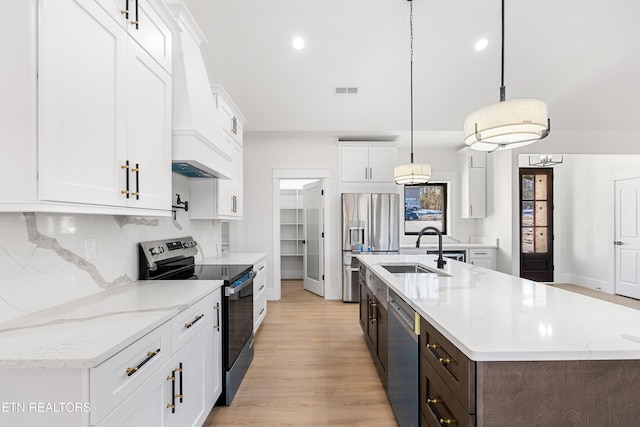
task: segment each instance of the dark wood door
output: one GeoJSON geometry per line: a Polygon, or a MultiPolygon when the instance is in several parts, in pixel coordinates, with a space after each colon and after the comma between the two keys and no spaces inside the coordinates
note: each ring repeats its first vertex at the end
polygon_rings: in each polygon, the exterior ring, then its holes
{"type": "Polygon", "coordinates": [[[520,189],[520,277],[543,282],[552,282],[554,269],[553,260],[553,168],[521,168],[519,173],[520,189]]]}

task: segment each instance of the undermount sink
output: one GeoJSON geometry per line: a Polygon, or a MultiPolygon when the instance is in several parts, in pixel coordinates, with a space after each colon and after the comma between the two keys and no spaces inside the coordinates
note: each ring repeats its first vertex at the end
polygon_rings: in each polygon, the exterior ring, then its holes
{"type": "Polygon", "coordinates": [[[380,266],[395,275],[414,274],[435,274],[442,277],[451,277],[451,276],[438,270],[430,268],[420,264],[381,264],[380,266]]]}

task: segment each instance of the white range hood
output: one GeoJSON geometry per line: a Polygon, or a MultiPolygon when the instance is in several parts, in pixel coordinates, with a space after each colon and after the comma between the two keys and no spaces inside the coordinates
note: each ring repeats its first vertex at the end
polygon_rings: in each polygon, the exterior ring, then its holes
{"type": "Polygon", "coordinates": [[[207,41],[184,3],[168,1],[167,4],[179,23],[182,32],[173,36],[173,144],[172,153],[173,172],[192,178],[231,178],[231,153],[223,135],[217,108],[199,46],[207,41]]]}

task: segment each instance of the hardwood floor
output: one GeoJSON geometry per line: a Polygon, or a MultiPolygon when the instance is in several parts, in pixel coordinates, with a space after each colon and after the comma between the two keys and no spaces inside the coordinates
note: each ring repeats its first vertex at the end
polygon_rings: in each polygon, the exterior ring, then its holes
{"type": "Polygon", "coordinates": [[[205,426],[398,426],[365,344],[358,320],[358,305],[325,300],[303,289],[301,281],[282,281],[282,300],[268,302],[268,313],[256,337],[254,360],[230,407],[215,407],[205,422],[205,426]]]}
{"type": "Polygon", "coordinates": [[[568,283],[554,283],[549,285],[585,295],[628,307],[640,310],[640,300],[619,295],[615,295],[600,291],[568,283]]]}

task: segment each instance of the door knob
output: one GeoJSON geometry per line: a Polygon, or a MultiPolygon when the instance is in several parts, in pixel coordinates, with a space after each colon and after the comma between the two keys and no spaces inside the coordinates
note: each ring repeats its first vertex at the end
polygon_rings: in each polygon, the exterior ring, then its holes
{"type": "Polygon", "coordinates": [[[623,242],[621,241],[614,241],[614,245],[619,245],[617,246],[623,245],[623,242]]]}

